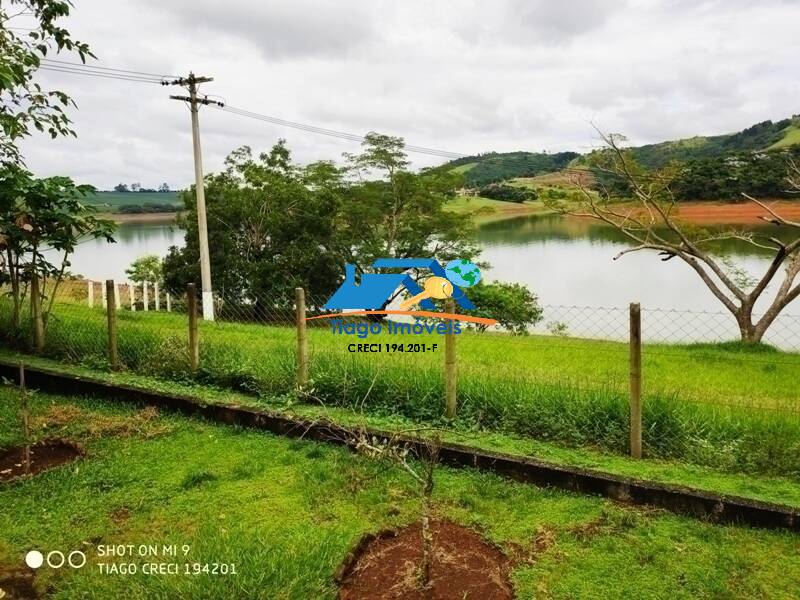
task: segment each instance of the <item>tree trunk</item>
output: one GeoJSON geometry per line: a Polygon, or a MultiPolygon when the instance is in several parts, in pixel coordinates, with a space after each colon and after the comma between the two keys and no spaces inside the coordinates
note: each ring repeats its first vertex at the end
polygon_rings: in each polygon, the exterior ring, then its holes
{"type": "Polygon", "coordinates": [[[40,291],[38,274],[34,273],[31,278],[30,286],[31,304],[31,311],[33,331],[33,344],[36,352],[42,352],[44,349],[44,324],[42,312],[42,304],[40,291]]]}
{"type": "Polygon", "coordinates": [[[740,331],[741,341],[748,344],[755,344],[760,343],[765,331],[752,322],[752,306],[746,306],[741,309],[739,313],[735,315],[739,326],[740,331]]]}

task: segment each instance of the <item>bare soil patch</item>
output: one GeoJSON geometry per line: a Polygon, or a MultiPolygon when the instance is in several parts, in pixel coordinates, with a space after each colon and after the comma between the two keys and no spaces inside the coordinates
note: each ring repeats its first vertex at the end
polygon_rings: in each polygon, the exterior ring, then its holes
{"type": "Polygon", "coordinates": [[[395,532],[388,532],[364,538],[341,568],[340,600],[508,600],[514,598],[513,587],[509,580],[510,561],[499,549],[488,543],[472,530],[446,520],[432,522],[433,548],[430,586],[423,590],[418,588],[417,579],[422,557],[421,525],[417,523],[395,532]]]}
{"type": "Polygon", "coordinates": [[[71,462],[84,454],[83,450],[77,445],[66,440],[46,440],[30,446],[30,472],[26,473],[24,454],[25,450],[24,446],[13,447],[0,450],[0,481],[9,481],[27,475],[33,475],[54,467],[71,462]]]}
{"type": "Polygon", "coordinates": [[[40,597],[36,591],[34,584],[34,572],[29,569],[13,569],[0,567],[0,599],[5,600],[36,600],[40,597]]]}

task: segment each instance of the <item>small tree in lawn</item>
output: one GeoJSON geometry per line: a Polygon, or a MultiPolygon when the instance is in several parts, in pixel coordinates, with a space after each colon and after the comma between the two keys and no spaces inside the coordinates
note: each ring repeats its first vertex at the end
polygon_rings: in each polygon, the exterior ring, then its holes
{"type": "MultiPolygon", "coordinates": [[[[480,282],[476,285],[469,288],[468,293],[470,299],[477,308],[467,312],[468,314],[497,320],[500,326],[515,334],[526,334],[529,328],[542,320],[543,312],[539,305],[537,296],[524,285],[515,283],[488,283],[480,282]]],[[[480,331],[485,331],[488,326],[479,324],[475,327],[480,331]]]]}
{"type": "MultiPolygon", "coordinates": [[[[624,234],[634,245],[615,256],[614,261],[631,252],[650,250],[658,252],[664,262],[678,257],[694,271],[709,290],[736,319],[742,340],[747,343],[760,343],[767,330],[787,305],[800,296],[800,223],[785,219],[768,205],[745,194],[747,198],[761,207],[765,214],[759,218],[769,223],[798,230],[798,235],[788,242],[781,241],[777,237],[746,231],[733,230],[715,233],[682,224],[676,218],[677,202],[670,186],[680,171],[674,164],[650,173],[635,162],[629,151],[620,146],[625,138],[616,134],[601,135],[608,149],[594,155],[594,166],[600,174],[622,183],[632,198],[634,204],[620,202],[601,184],[600,194],[587,188],[578,177],[573,180],[582,192],[576,206],[551,203],[563,213],[595,219],[614,227],[624,234]],[[714,255],[713,244],[719,240],[740,240],[771,253],[770,265],[760,277],[752,279],[727,257],[714,255]],[[760,317],[753,316],[755,304],[764,296],[768,286],[777,282],[777,289],[760,317]],[[782,278],[777,275],[783,270],[782,278]]],[[[789,185],[800,194],[800,167],[789,157],[789,185]]]]}
{"type": "Polygon", "coordinates": [[[153,283],[162,281],[163,275],[162,261],[160,257],[156,255],[146,255],[138,258],[132,262],[130,267],[125,271],[130,280],[138,283],[145,282],[149,282],[153,283]]]}
{"type": "Polygon", "coordinates": [[[15,166],[0,167],[0,283],[9,284],[12,301],[12,320],[15,329],[19,327],[22,304],[29,287],[35,338],[41,343],[54,298],[70,264],[69,258],[81,240],[101,238],[113,243],[114,222],[97,218],[93,208],[82,203],[83,196],[95,190],[92,186],[75,184],[69,177],[34,178],[30,172],[15,166]],[[43,300],[47,297],[50,301],[43,307],[43,300]]]}
{"type": "Polygon", "coordinates": [[[432,507],[432,496],[434,488],[434,472],[439,460],[441,441],[438,435],[414,438],[416,443],[412,447],[402,437],[411,431],[399,432],[388,438],[381,439],[367,434],[365,429],[358,429],[348,442],[356,451],[369,457],[396,465],[412,477],[419,490],[421,501],[421,532],[422,556],[417,580],[419,589],[429,588],[433,553],[433,535],[431,529],[432,507]]]}

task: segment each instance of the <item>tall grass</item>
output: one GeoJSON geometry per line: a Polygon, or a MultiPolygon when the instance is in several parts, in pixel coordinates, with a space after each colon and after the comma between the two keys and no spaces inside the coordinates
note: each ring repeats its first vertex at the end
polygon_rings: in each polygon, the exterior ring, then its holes
{"type": "MultiPolygon", "coordinates": [[[[328,328],[314,327],[309,332],[311,355],[310,385],[302,397],[309,401],[387,416],[398,415],[418,421],[468,430],[500,431],[575,446],[588,446],[618,453],[626,452],[628,436],[627,352],[624,344],[583,340],[491,335],[467,332],[458,336],[459,372],[458,386],[459,408],[457,420],[447,424],[443,418],[442,337],[414,336],[413,342],[439,343],[438,353],[361,353],[348,351],[348,343],[364,341],[332,334],[328,328]]],[[[800,476],[800,416],[797,411],[796,373],[800,367],[800,356],[744,350],[740,347],[707,346],[648,348],[645,355],[644,448],[648,457],[678,459],[723,470],[800,476]]],[[[201,367],[193,373],[188,366],[186,316],[177,314],[118,312],[119,354],[126,370],[182,381],[194,381],[270,397],[294,392],[295,334],[293,327],[218,322],[201,324],[201,367]]],[[[107,368],[105,312],[73,304],[58,305],[47,326],[46,356],[99,368],[107,368]]],[[[9,302],[0,300],[0,337],[6,345],[21,344],[31,336],[27,317],[21,331],[11,332],[9,302]]],[[[408,338],[383,334],[369,342],[408,343],[408,338]]]]}

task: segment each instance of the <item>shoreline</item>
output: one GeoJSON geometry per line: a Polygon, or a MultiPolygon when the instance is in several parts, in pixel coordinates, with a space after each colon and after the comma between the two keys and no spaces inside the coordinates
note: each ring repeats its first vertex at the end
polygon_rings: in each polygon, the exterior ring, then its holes
{"type": "MultiPolygon", "coordinates": [[[[674,215],[680,221],[701,225],[747,225],[764,224],[763,216],[770,217],[769,213],[756,203],[749,201],[736,203],[717,201],[690,201],[680,203],[674,215]]],[[[538,202],[524,205],[515,204],[507,209],[476,209],[472,214],[475,224],[479,226],[488,223],[520,217],[560,214],[538,202]]],[[[759,199],[787,220],[800,221],[800,199],[796,201],[783,199],[759,199]]],[[[619,203],[623,207],[632,207],[634,203],[619,203]]]]}
{"type": "Polygon", "coordinates": [[[153,213],[134,213],[130,214],[118,213],[97,213],[98,217],[111,220],[118,224],[175,224],[180,212],[175,212],[153,213]]]}

